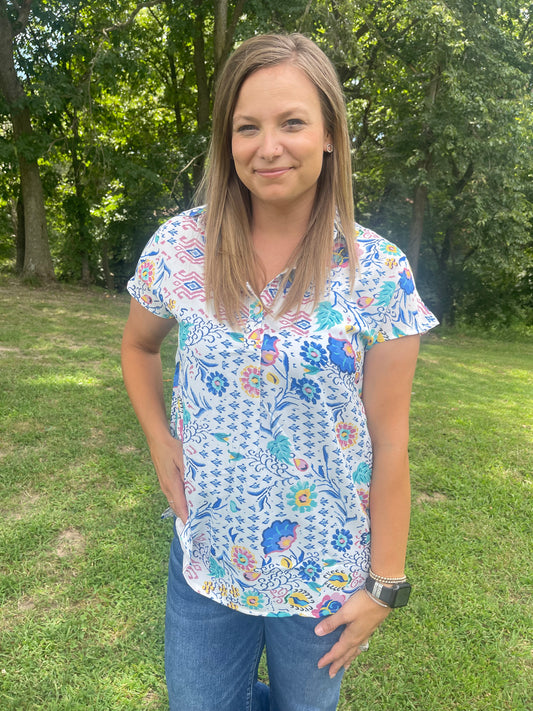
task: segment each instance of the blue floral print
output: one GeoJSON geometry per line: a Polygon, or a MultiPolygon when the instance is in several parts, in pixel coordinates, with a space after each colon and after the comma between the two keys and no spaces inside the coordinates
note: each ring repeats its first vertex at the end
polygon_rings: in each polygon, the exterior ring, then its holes
{"type": "Polygon", "coordinates": [[[299,524],[287,520],[281,521],[276,521],[268,528],[263,532],[262,543],[263,549],[266,555],[275,552],[281,552],[289,549],[296,539],[296,529],[299,524]]]}
{"type": "Polygon", "coordinates": [[[305,361],[316,367],[320,368],[326,364],[327,360],[326,353],[323,347],[319,343],[304,341],[300,353],[305,361]]]}
{"type": "Polygon", "coordinates": [[[224,394],[226,390],[228,385],[228,381],[223,374],[217,372],[213,372],[208,375],[206,380],[206,384],[209,391],[214,394],[220,396],[224,394]]]}
{"type": "Polygon", "coordinates": [[[195,208],[165,222],[147,244],[128,288],[133,297],[151,313],[178,321],[179,330],[170,419],[171,433],[183,442],[185,486],[189,515],[185,526],[175,525],[184,551],[183,574],[191,587],[220,603],[252,615],[284,616],[296,614],[319,618],[336,612],[354,591],[362,587],[368,572],[370,543],[369,489],[372,475],[372,444],[361,400],[361,378],[366,353],[378,343],[431,329],[437,322],[419,298],[407,261],[401,250],[369,230],[356,226],[359,263],[355,283],[350,283],[345,240],[336,228],[332,238],[332,263],[327,292],[315,308],[310,293],[296,311],[276,316],[284,274],[274,279],[257,295],[250,292],[237,325],[231,327],[214,319],[204,285],[205,208],[195,208]]]}
{"type": "Polygon", "coordinates": [[[330,354],[331,361],[340,368],[341,371],[348,373],[352,373],[356,372],[355,354],[351,343],[347,340],[336,339],[330,336],[328,340],[328,345],[327,347],[330,354]]]}
{"type": "Polygon", "coordinates": [[[344,551],[351,547],[353,542],[353,537],[351,533],[347,530],[343,529],[337,529],[331,541],[334,548],[340,551],[344,551]]]}
{"type": "Polygon", "coordinates": [[[315,404],[320,396],[321,390],[319,384],[308,378],[302,378],[298,380],[293,380],[292,387],[304,401],[315,404]]]}
{"type": "Polygon", "coordinates": [[[405,268],[400,274],[399,279],[399,283],[400,287],[408,294],[412,294],[414,291],[414,283],[409,269],[405,268]]]}

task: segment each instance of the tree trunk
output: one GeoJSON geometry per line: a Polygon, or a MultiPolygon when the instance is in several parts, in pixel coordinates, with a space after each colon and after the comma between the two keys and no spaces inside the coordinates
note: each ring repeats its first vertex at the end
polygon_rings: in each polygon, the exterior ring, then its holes
{"type": "Polygon", "coordinates": [[[10,110],[15,144],[19,164],[20,180],[24,213],[25,255],[22,276],[36,278],[42,281],[51,281],[55,278],[48,240],[44,199],[44,195],[37,160],[24,155],[20,145],[20,139],[30,138],[33,133],[29,110],[25,104],[25,94],[22,83],[16,73],[14,61],[14,47],[13,40],[15,33],[7,15],[6,5],[4,1],[0,5],[0,91],[3,95],[10,110]]]}
{"type": "Polygon", "coordinates": [[[432,167],[432,150],[433,138],[430,119],[434,109],[440,82],[441,68],[439,64],[425,91],[426,104],[428,115],[424,123],[421,136],[423,148],[424,158],[420,161],[419,168],[420,177],[415,189],[413,201],[413,208],[407,253],[413,274],[416,278],[418,266],[423,233],[425,211],[428,199],[428,177],[432,167]]]}
{"type": "Polygon", "coordinates": [[[25,247],[24,213],[24,208],[21,196],[19,196],[16,203],[15,222],[16,227],[15,231],[16,249],[16,261],[15,270],[16,274],[21,275],[23,270],[24,263],[25,247]]]}
{"type": "Polygon", "coordinates": [[[407,250],[407,254],[413,274],[416,277],[418,270],[418,264],[423,232],[425,210],[427,202],[428,190],[426,184],[418,184],[414,193],[412,217],[410,227],[409,242],[407,250]]]}

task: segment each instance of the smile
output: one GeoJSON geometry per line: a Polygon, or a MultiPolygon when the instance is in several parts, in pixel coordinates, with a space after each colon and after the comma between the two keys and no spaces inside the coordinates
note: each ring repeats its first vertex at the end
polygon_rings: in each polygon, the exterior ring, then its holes
{"type": "Polygon", "coordinates": [[[254,172],[257,175],[267,178],[275,178],[280,177],[284,175],[293,169],[290,167],[280,167],[273,169],[255,169],[254,172]]]}

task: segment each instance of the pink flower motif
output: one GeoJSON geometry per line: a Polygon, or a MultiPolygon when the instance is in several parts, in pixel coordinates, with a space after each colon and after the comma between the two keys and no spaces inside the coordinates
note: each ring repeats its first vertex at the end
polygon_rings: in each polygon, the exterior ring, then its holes
{"type": "Polygon", "coordinates": [[[251,551],[246,548],[237,546],[233,546],[231,553],[231,560],[237,567],[244,571],[252,571],[256,567],[257,563],[255,558],[251,551]]]}
{"type": "Polygon", "coordinates": [[[240,380],[242,387],[249,396],[255,398],[260,396],[260,392],[259,388],[260,382],[260,369],[252,365],[246,367],[241,371],[240,380]]]}
{"type": "Polygon", "coordinates": [[[138,270],[139,277],[146,287],[150,287],[153,283],[155,276],[155,270],[153,262],[147,259],[140,263],[138,270]]]}
{"type": "Polygon", "coordinates": [[[357,490],[358,495],[360,499],[365,512],[368,516],[369,508],[369,493],[367,489],[366,489],[361,488],[357,490]]]}
{"type": "Polygon", "coordinates": [[[356,443],[358,435],[358,428],[352,423],[341,422],[337,423],[335,428],[337,439],[342,449],[346,449],[352,447],[356,443]]]}

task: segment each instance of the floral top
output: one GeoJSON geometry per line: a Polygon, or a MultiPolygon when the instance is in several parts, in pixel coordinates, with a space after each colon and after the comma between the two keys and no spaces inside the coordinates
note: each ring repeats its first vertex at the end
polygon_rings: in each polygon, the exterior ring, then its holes
{"type": "Polygon", "coordinates": [[[310,294],[298,310],[276,319],[271,308],[283,276],[271,280],[258,299],[250,289],[248,307],[238,331],[214,319],[204,291],[204,207],[179,214],[160,227],[146,246],[128,288],[133,297],[155,315],[178,320],[179,336],[171,414],[171,432],[183,441],[186,490],[189,515],[186,525],[175,521],[184,552],[184,575],[193,589],[229,607],[251,614],[274,616],[301,615],[318,617],[334,613],[365,582],[369,565],[369,526],[368,501],[372,467],[372,448],[361,398],[364,353],[377,342],[426,331],[438,324],[417,293],[406,258],[397,247],[372,232],[357,226],[360,264],[354,288],[351,292],[344,238],[335,231],[329,293],[313,311],[310,294]]]}

